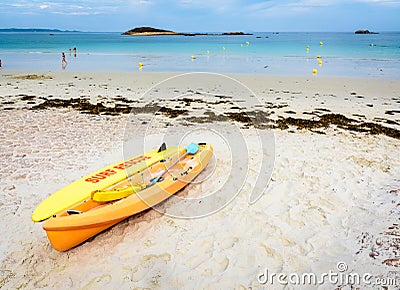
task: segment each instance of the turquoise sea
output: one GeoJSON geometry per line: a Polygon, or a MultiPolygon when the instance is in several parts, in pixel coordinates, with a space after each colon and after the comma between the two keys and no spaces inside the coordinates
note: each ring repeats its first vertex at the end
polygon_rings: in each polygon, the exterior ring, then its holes
{"type": "Polygon", "coordinates": [[[0,57],[4,69],[57,71],[62,70],[60,53],[65,52],[68,63],[65,69],[69,71],[139,71],[139,62],[143,63],[142,71],[157,72],[171,71],[179,72],[204,71],[226,73],[254,73],[280,75],[311,75],[313,68],[318,69],[318,75],[327,76],[339,76],[400,78],[400,32],[382,32],[377,34],[358,35],[353,33],[280,33],[266,32],[240,36],[124,36],[118,33],[39,33],[0,33],[0,57]],[[76,58],[73,52],[73,47],[77,48],[76,58]],[[322,66],[318,61],[317,56],[321,56],[322,66]]]}

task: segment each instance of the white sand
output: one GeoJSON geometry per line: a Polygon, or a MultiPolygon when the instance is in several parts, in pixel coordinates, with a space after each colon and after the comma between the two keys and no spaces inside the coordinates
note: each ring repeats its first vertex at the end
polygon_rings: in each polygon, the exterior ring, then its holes
{"type": "MultiPolygon", "coordinates": [[[[275,165],[272,179],[266,192],[255,204],[249,206],[248,199],[258,172],[251,170],[242,191],[227,207],[212,215],[198,219],[176,219],[162,215],[153,210],[127,220],[78,247],[64,253],[57,252],[51,247],[40,224],[34,224],[30,219],[32,211],[46,197],[61,187],[92,171],[122,158],[124,130],[128,115],[112,116],[85,115],[72,109],[28,110],[4,110],[8,107],[28,107],[19,94],[66,99],[86,96],[113,106],[117,94],[136,101],[148,88],[172,74],[153,74],[43,73],[54,78],[50,80],[19,80],[12,77],[32,73],[1,71],[0,101],[17,100],[13,105],[2,104],[0,112],[0,148],[0,187],[2,191],[1,207],[4,212],[1,219],[0,288],[97,289],[101,288],[198,289],[256,289],[268,286],[259,284],[256,277],[266,268],[270,271],[292,273],[335,271],[337,262],[346,262],[350,272],[370,273],[375,277],[398,277],[399,257],[400,171],[399,140],[382,135],[371,135],[338,129],[332,126],[323,135],[304,130],[275,130],[275,165]]],[[[322,108],[353,118],[374,121],[399,130],[399,113],[386,114],[387,111],[399,110],[400,80],[335,79],[253,76],[235,76],[253,90],[263,103],[284,104],[289,106],[274,109],[273,118],[284,116],[311,117],[302,113],[322,108]]],[[[197,196],[220,186],[229,165],[229,154],[220,143],[214,141],[216,165],[213,175],[199,185],[190,186],[180,195],[197,196]]],[[[255,168],[261,158],[254,133],[249,133],[251,163],[255,168]]],[[[236,157],[234,165],[246,171],[244,158],[236,157]]],[[[224,123],[211,125],[220,132],[227,132],[224,123]]],[[[182,128],[174,123],[169,132],[178,134],[182,128]]],[[[237,190],[231,184],[222,184],[225,192],[237,190]]],[[[204,134],[202,141],[215,140],[215,136],[204,134]]],[[[333,285],[325,284],[320,289],[333,289],[333,285]]],[[[204,104],[192,104],[200,108],[204,104]]],[[[273,289],[283,288],[276,284],[273,289]]]]}

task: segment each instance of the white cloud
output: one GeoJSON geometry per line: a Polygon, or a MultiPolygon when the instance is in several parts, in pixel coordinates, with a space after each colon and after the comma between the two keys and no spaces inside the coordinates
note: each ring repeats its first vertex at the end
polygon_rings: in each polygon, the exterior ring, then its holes
{"type": "Polygon", "coordinates": [[[41,9],[45,9],[50,8],[48,7],[50,6],[46,5],[43,4],[38,7],[41,9]]]}
{"type": "Polygon", "coordinates": [[[91,12],[73,11],[69,11],[65,12],[59,11],[54,11],[53,14],[64,15],[70,15],[81,16],[96,15],[103,14],[105,14],[97,11],[95,12],[91,12]]]}
{"type": "Polygon", "coordinates": [[[276,5],[276,4],[272,3],[274,2],[268,1],[264,1],[266,2],[261,2],[249,5],[248,7],[247,5],[247,9],[252,11],[256,11],[268,9],[276,5]]]}
{"type": "Polygon", "coordinates": [[[229,10],[242,9],[241,5],[240,5],[238,0],[220,0],[216,2],[212,1],[196,0],[176,0],[176,5],[182,8],[191,9],[191,10],[200,9],[205,9],[210,11],[211,12],[223,13],[229,10]]]}
{"type": "Polygon", "coordinates": [[[296,1],[293,3],[289,3],[288,6],[297,7],[323,7],[330,6],[343,3],[349,3],[352,1],[336,0],[304,0],[300,1],[296,1]]]}
{"type": "Polygon", "coordinates": [[[396,7],[400,7],[400,1],[398,0],[359,0],[356,2],[360,2],[374,4],[380,4],[380,5],[396,7]]]}
{"type": "Polygon", "coordinates": [[[321,7],[326,7],[352,2],[347,0],[288,0],[284,1],[266,1],[254,4],[247,7],[248,11],[253,15],[257,17],[275,17],[279,15],[283,15],[286,17],[307,13],[321,7]]]}
{"type": "Polygon", "coordinates": [[[14,3],[10,4],[9,5],[9,6],[16,7],[25,7],[30,6],[28,4],[14,3]]]}
{"type": "Polygon", "coordinates": [[[123,2],[127,2],[124,4],[132,5],[130,6],[142,7],[151,6],[156,3],[152,2],[154,1],[146,0],[130,0],[128,1],[121,1],[123,2]]]}
{"type": "Polygon", "coordinates": [[[400,0],[288,0],[286,1],[266,1],[254,4],[247,7],[248,9],[253,10],[260,9],[258,10],[270,9],[274,7],[286,7],[301,8],[322,7],[333,6],[343,4],[353,4],[357,3],[372,4],[390,6],[400,6],[400,0]]]}
{"type": "Polygon", "coordinates": [[[390,6],[399,6],[400,4],[400,0],[354,0],[350,1],[342,0],[303,0],[299,1],[291,1],[293,6],[308,6],[313,7],[324,6],[328,6],[340,4],[348,4],[361,3],[374,4],[390,6]]]}

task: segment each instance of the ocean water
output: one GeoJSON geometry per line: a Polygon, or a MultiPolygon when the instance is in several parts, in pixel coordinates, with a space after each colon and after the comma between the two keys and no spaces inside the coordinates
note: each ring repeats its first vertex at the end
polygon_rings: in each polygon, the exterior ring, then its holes
{"type": "Polygon", "coordinates": [[[3,64],[3,69],[40,70],[62,70],[61,53],[65,51],[68,63],[64,70],[75,71],[139,71],[139,62],[143,63],[142,71],[167,71],[180,72],[203,71],[226,73],[255,73],[279,75],[311,75],[314,68],[318,70],[318,75],[337,76],[400,78],[400,32],[392,32],[364,35],[357,35],[353,33],[279,33],[265,32],[242,36],[154,36],[148,37],[124,36],[119,33],[51,33],[0,33],[0,58],[3,64]],[[72,47],[77,47],[77,53],[74,57],[72,47]],[[321,56],[322,64],[318,62],[317,56],[321,56]]]}

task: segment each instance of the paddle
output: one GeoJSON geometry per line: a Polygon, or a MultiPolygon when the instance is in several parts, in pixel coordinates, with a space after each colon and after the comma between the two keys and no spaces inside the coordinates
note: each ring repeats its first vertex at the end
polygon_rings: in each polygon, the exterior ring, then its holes
{"type": "Polygon", "coordinates": [[[192,155],[197,153],[199,149],[199,146],[193,142],[186,147],[186,151],[185,154],[184,154],[174,162],[157,177],[152,180],[150,186],[154,185],[155,183],[159,181],[162,176],[170,169],[174,166],[182,159],[187,155],[189,154],[192,155]]]}

